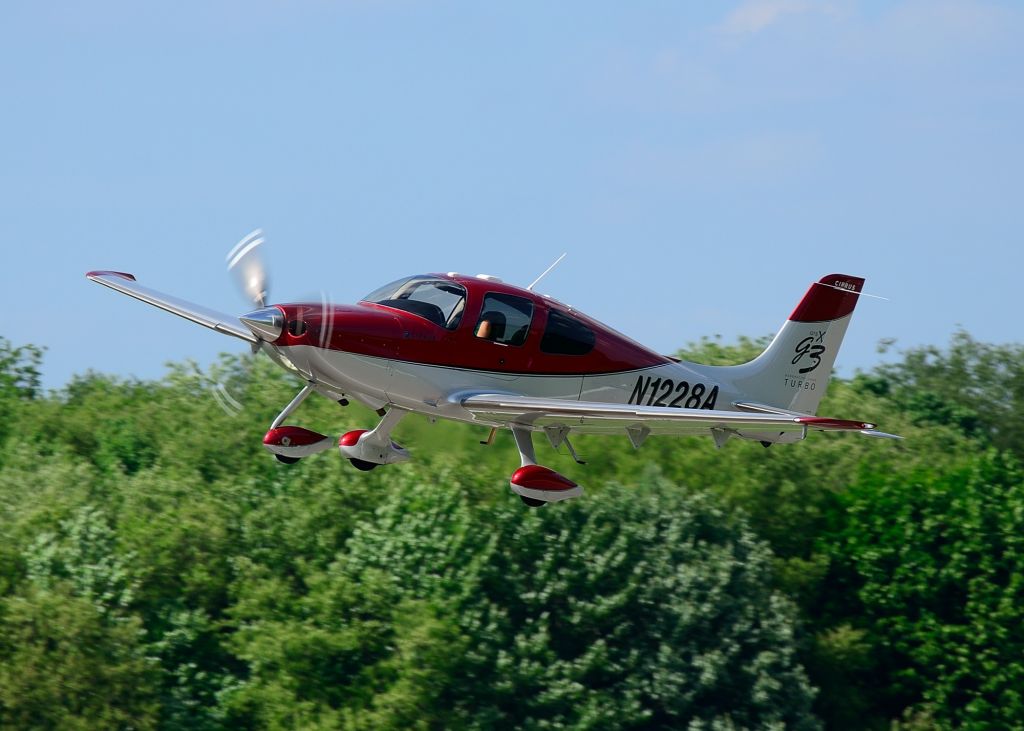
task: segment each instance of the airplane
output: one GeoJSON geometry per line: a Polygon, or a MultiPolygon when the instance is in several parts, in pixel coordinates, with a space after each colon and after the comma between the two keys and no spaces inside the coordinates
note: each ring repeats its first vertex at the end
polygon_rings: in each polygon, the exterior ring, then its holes
{"type": "Polygon", "coordinates": [[[538,462],[532,434],[542,432],[556,451],[563,443],[574,460],[582,464],[570,440],[570,434],[622,435],[636,448],[653,435],[710,435],[719,448],[733,438],[759,441],[764,447],[803,440],[810,431],[851,432],[897,440],[866,422],[815,416],[865,279],[832,273],[813,283],[766,349],[750,363],[732,366],[703,365],[656,353],[574,308],[532,289],[548,271],[524,289],[492,276],[449,273],[408,276],[378,288],[351,306],[309,301],[267,305],[267,274],[258,253],[263,238],[258,230],[243,239],[228,256],[230,268],[257,309],[236,318],[139,285],[133,275],[116,271],[90,271],[86,276],[93,281],[221,333],[243,340],[304,382],[300,391],[271,423],[262,443],[279,461],[290,464],[335,446],[334,438],[285,422],[313,392],[344,405],[353,399],[376,411],[380,420],[374,428],[349,431],[336,440],[338,451],[361,471],[408,460],[411,453],[391,439],[392,430],[409,412],[489,427],[486,445],[493,442],[498,429],[510,429],[522,462],[510,477],[511,488],[530,508],[581,496],[584,487],[538,462]]]}

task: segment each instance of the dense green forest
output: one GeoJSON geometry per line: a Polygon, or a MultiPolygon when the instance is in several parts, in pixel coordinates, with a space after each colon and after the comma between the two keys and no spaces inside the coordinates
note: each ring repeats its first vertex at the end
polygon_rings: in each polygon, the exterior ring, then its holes
{"type": "MultiPolygon", "coordinates": [[[[360,473],[331,451],[288,466],[263,451],[261,434],[298,386],[264,358],[226,357],[208,371],[176,363],[160,381],[123,380],[89,372],[53,394],[40,390],[41,351],[0,339],[0,407],[5,418],[0,453],[0,727],[26,729],[647,729],[1009,729],[1024,725],[1024,347],[987,345],[958,332],[948,345],[890,354],[889,364],[832,383],[820,413],[872,421],[907,438],[901,442],[819,433],[796,445],[771,448],[734,440],[718,451],[710,439],[652,439],[635,451],[626,438],[579,438],[583,466],[537,442],[540,458],[588,488],[584,498],[531,511],[509,491],[507,479],[519,462],[508,433],[486,448],[483,429],[408,417],[394,435],[415,454],[412,463],[360,473]],[[223,410],[211,390],[221,383],[243,408],[223,410]]],[[[375,423],[371,412],[318,399],[308,401],[290,422],[333,434],[375,423]]],[[[713,363],[743,362],[764,343],[706,340],[688,347],[683,356],[713,363]]]]}

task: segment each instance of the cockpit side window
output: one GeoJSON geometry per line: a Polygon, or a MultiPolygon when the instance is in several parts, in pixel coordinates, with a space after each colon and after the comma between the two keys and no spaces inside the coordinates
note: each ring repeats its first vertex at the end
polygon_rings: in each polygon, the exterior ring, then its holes
{"type": "Polygon", "coordinates": [[[424,277],[414,277],[397,281],[376,290],[365,297],[364,301],[376,303],[415,314],[441,327],[452,330],[458,327],[464,309],[466,292],[461,285],[447,280],[424,277]]]}
{"type": "Polygon", "coordinates": [[[562,355],[583,355],[591,351],[595,345],[596,337],[593,331],[579,320],[553,309],[549,311],[548,319],[540,345],[541,352],[562,355]]]}
{"type": "Polygon", "coordinates": [[[533,314],[533,303],[528,299],[513,295],[494,293],[489,293],[485,295],[480,317],[474,332],[477,337],[506,345],[520,346],[524,343],[528,334],[533,314]]]}

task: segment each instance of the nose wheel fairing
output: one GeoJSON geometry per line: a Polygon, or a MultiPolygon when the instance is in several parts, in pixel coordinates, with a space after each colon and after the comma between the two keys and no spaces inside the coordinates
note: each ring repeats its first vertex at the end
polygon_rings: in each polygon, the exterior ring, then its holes
{"type": "Polygon", "coordinates": [[[272,454],[292,459],[300,459],[328,449],[333,445],[333,438],[298,426],[279,426],[268,431],[264,437],[263,444],[272,454]]]}

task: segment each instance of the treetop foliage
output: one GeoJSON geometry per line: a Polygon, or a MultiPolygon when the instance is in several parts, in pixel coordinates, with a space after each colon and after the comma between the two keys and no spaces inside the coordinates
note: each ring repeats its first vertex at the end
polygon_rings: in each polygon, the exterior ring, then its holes
{"type": "MultiPolygon", "coordinates": [[[[873,421],[908,438],[899,443],[834,434],[814,435],[798,445],[770,448],[734,440],[719,451],[709,439],[651,439],[637,451],[624,439],[580,437],[586,468],[538,444],[541,458],[588,488],[582,499],[529,511],[508,491],[507,478],[518,461],[508,434],[481,448],[482,429],[409,417],[395,434],[416,455],[412,463],[359,473],[329,452],[288,467],[271,459],[260,445],[263,431],[298,386],[264,359],[227,356],[209,369],[175,363],[160,381],[143,382],[87,373],[53,394],[39,391],[40,350],[0,340],[0,405],[18,428],[5,430],[0,458],[0,728],[292,729],[485,728],[568,729],[671,728],[715,729],[1014,728],[1024,726],[1024,566],[1020,346],[984,344],[958,332],[947,348],[916,348],[869,372],[831,382],[821,413],[873,421]],[[242,408],[223,409],[211,392],[220,384],[242,408]]],[[[304,403],[295,421],[327,434],[371,425],[373,412],[319,400],[304,403]]],[[[766,341],[706,339],[683,350],[688,359],[718,364],[748,361],[766,341]]]]}

